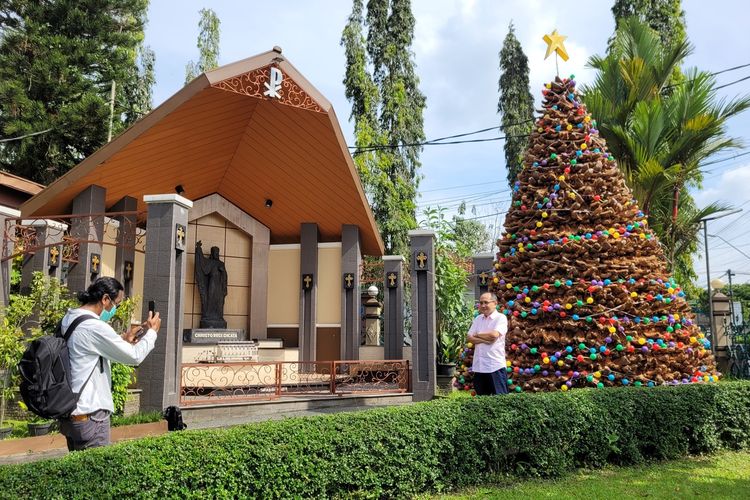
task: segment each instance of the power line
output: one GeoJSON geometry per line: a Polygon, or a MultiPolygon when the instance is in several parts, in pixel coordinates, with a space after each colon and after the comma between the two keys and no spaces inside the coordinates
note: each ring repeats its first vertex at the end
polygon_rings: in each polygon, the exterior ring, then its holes
{"type": "Polygon", "coordinates": [[[44,134],[51,131],[52,129],[53,128],[48,128],[48,129],[37,132],[35,132],[11,138],[4,139],[0,139],[0,143],[8,142],[18,140],[24,139],[25,138],[34,136],[44,134]]]}
{"type": "Polygon", "coordinates": [[[717,90],[736,84],[746,80],[750,79],[750,75],[745,77],[726,84],[716,87],[712,90],[717,90]]]}
{"type": "Polygon", "coordinates": [[[492,181],[472,184],[462,185],[445,188],[437,188],[429,190],[421,190],[420,193],[425,193],[439,191],[457,189],[467,187],[481,186],[489,184],[502,183],[507,181],[492,181]]]}
{"type": "Polygon", "coordinates": [[[710,236],[719,238],[731,247],[744,256],[748,259],[750,260],[750,255],[747,254],[743,251],[738,248],[722,237],[718,235],[708,235],[710,236]]]}

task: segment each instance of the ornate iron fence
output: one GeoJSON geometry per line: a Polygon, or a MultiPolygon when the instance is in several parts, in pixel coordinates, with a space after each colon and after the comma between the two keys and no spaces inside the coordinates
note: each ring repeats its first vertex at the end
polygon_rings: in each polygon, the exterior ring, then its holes
{"type": "Polygon", "coordinates": [[[132,249],[143,254],[145,232],[137,230],[138,221],[144,220],[147,212],[124,211],[106,213],[53,215],[44,217],[6,218],[2,233],[3,240],[0,255],[0,262],[4,262],[20,255],[32,254],[38,251],[45,251],[51,247],[62,247],[61,261],[73,264],[78,262],[78,248],[81,243],[92,243],[132,249]],[[108,235],[112,240],[94,240],[76,237],[70,233],[73,220],[84,221],[83,226],[100,227],[103,234],[108,235]],[[38,240],[36,223],[48,220],[59,222],[65,226],[45,226],[55,242],[42,245],[38,240]]]}
{"type": "Polygon", "coordinates": [[[195,363],[182,365],[181,405],[215,404],[277,399],[283,396],[308,397],[355,394],[392,394],[410,392],[409,360],[386,360],[366,361],[351,361],[283,362],[195,363]]]}

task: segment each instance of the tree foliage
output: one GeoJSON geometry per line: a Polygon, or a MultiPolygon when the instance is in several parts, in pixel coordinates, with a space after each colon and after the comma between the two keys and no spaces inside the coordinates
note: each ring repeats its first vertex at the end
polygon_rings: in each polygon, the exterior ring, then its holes
{"type": "Polygon", "coordinates": [[[632,17],[636,17],[658,33],[662,46],[669,47],[686,41],[685,13],[682,9],[680,0],[616,0],[611,10],[615,19],[616,27],[622,20],[632,17]]]}
{"type": "Polygon", "coordinates": [[[435,253],[435,296],[437,320],[437,358],[440,363],[456,363],[472,319],[472,306],[465,296],[469,279],[469,273],[466,268],[467,257],[459,253],[458,247],[459,241],[453,227],[445,217],[445,209],[439,207],[425,209],[426,220],[421,225],[436,232],[435,253]]]}
{"type": "Polygon", "coordinates": [[[505,137],[504,144],[504,149],[508,183],[512,187],[522,166],[523,156],[528,143],[528,135],[531,131],[533,123],[534,103],[533,98],[530,92],[528,60],[515,34],[512,21],[499,54],[501,75],[499,79],[499,91],[498,112],[502,114],[500,129],[505,137]]]}
{"type": "Polygon", "coordinates": [[[634,17],[621,22],[614,43],[606,57],[593,56],[588,63],[599,72],[593,85],[584,90],[584,99],[593,116],[597,119],[599,131],[606,140],[641,208],[648,214],[649,222],[664,246],[670,270],[684,284],[695,277],[690,256],[697,248],[699,219],[728,207],[716,203],[699,210],[688,191],[689,187],[700,187],[703,163],[718,153],[740,146],[740,141],[726,134],[726,121],[750,107],[750,98],[746,97],[728,100],[718,99],[713,76],[695,69],[685,72],[685,80],[677,84],[670,84],[674,70],[679,67],[691,50],[688,41],[677,41],[671,46],[660,44],[657,33],[634,17]]]}
{"type": "Polygon", "coordinates": [[[118,90],[113,117],[113,130],[116,134],[141,115],[148,92],[134,91],[141,83],[142,72],[137,67],[137,53],[142,44],[148,0],[48,0],[43,2],[23,0],[3,0],[0,4],[0,133],[2,138],[12,138],[34,134],[22,139],[4,142],[0,148],[0,168],[42,183],[49,183],[96,150],[107,140],[110,92],[113,80],[118,90]]]}
{"type": "Polygon", "coordinates": [[[355,122],[355,162],[385,243],[387,253],[407,253],[407,231],[416,227],[416,197],[419,180],[419,157],[421,146],[416,145],[424,140],[423,116],[426,100],[420,90],[410,47],[413,41],[415,21],[412,13],[410,0],[369,0],[365,8],[362,0],[354,0],[352,12],[342,34],[341,43],[345,49],[347,68],[344,80],[346,95],[352,104],[351,120],[355,122]]]}
{"type": "Polygon", "coordinates": [[[186,70],[185,85],[202,73],[218,67],[218,62],[220,50],[220,21],[215,12],[211,9],[200,9],[199,33],[197,43],[197,47],[199,51],[199,59],[197,63],[190,61],[186,66],[186,70]]]}

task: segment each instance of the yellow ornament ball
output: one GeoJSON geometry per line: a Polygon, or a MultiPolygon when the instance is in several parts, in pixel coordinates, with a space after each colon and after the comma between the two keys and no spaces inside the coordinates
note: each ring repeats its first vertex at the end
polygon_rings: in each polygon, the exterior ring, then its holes
{"type": "Polygon", "coordinates": [[[544,224],[540,221],[539,220],[536,224],[536,227],[541,228],[543,225],[544,224]]]}
{"type": "Polygon", "coordinates": [[[564,309],[568,309],[568,310],[572,308],[572,304],[570,303],[566,303],[564,307],[566,308],[564,309]]]}
{"type": "Polygon", "coordinates": [[[546,357],[544,358],[543,359],[543,363],[546,364],[550,362],[550,358],[546,357]]]}
{"type": "Polygon", "coordinates": [[[568,386],[566,385],[562,385],[561,387],[561,391],[566,392],[568,391],[568,386]]]}
{"type": "Polygon", "coordinates": [[[608,330],[610,333],[614,333],[616,332],[616,328],[614,326],[610,326],[608,329],[608,330]]]}
{"type": "Polygon", "coordinates": [[[566,130],[570,131],[573,128],[571,124],[568,124],[566,128],[566,130]]]}
{"type": "Polygon", "coordinates": [[[564,175],[560,175],[558,178],[558,180],[562,182],[563,181],[565,180],[565,176],[564,175]]]}
{"type": "Polygon", "coordinates": [[[638,296],[638,294],[637,293],[633,291],[634,292],[630,292],[630,297],[634,298],[638,296]]]}
{"type": "Polygon", "coordinates": [[[582,143],[580,147],[581,150],[585,150],[587,149],[587,145],[586,143],[582,143]]]}
{"type": "Polygon", "coordinates": [[[511,367],[512,365],[511,361],[506,361],[506,365],[507,367],[511,367]]]}
{"type": "Polygon", "coordinates": [[[639,345],[644,345],[646,343],[646,339],[644,338],[639,338],[638,341],[639,345]]]}
{"type": "Polygon", "coordinates": [[[594,374],[594,377],[598,379],[601,378],[601,374],[602,375],[600,371],[596,371],[594,374]]]}
{"type": "Polygon", "coordinates": [[[559,365],[557,366],[564,366],[565,363],[561,360],[558,360],[557,364],[559,365]]]}
{"type": "Polygon", "coordinates": [[[592,304],[594,301],[595,300],[591,297],[588,297],[586,300],[587,304],[592,304]]]}
{"type": "Polygon", "coordinates": [[[473,343],[469,342],[467,343],[467,347],[471,349],[472,348],[474,347],[473,343]]]}

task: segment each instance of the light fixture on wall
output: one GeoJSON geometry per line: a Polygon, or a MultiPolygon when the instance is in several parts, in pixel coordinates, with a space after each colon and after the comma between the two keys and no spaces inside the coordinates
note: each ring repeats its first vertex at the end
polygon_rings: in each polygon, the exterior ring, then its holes
{"type": "Polygon", "coordinates": [[[180,184],[179,184],[174,187],[176,193],[181,196],[185,191],[182,185],[180,184]]]}
{"type": "Polygon", "coordinates": [[[266,199],[265,202],[265,207],[267,208],[271,208],[273,204],[273,200],[269,199],[266,199]]]}

